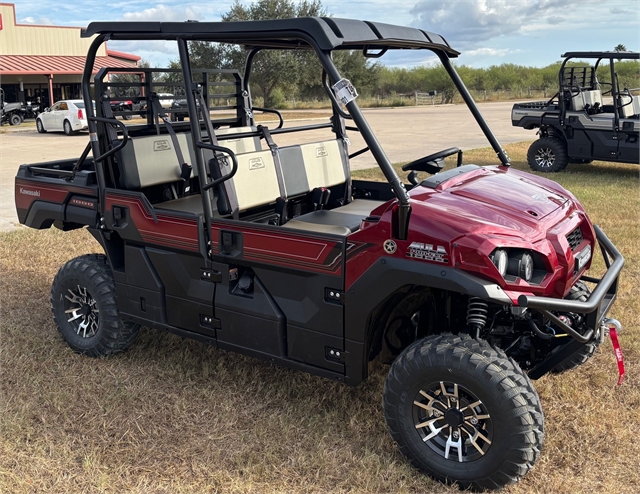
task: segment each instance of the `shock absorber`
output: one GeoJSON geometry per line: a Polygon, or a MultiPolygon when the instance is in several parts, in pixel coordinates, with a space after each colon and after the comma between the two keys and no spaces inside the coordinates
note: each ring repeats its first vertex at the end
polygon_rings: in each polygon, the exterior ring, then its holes
{"type": "Polygon", "coordinates": [[[468,327],[475,332],[474,338],[480,338],[480,331],[483,329],[487,322],[488,306],[487,302],[481,298],[471,296],[473,297],[469,297],[466,322],[468,327]]]}

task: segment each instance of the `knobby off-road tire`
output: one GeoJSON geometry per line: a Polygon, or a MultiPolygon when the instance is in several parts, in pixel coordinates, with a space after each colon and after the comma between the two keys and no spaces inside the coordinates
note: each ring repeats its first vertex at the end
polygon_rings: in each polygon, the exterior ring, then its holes
{"type": "MultiPolygon", "coordinates": [[[[583,345],[581,349],[573,355],[567,360],[559,364],[551,370],[551,373],[557,374],[574,369],[585,363],[596,351],[600,344],[600,339],[592,340],[588,343],[583,345]]],[[[589,288],[582,282],[577,282],[571,289],[570,293],[565,298],[569,300],[587,301],[591,292],[589,288]]]]}
{"type": "Polygon", "coordinates": [[[533,142],[528,151],[527,156],[527,160],[529,165],[532,170],[540,172],[559,172],[565,169],[569,162],[566,147],[563,141],[555,137],[545,137],[533,142]]]}
{"type": "Polygon", "coordinates": [[[12,114],[9,118],[9,122],[11,126],[16,126],[21,124],[23,120],[21,116],[22,115],[17,114],[12,114]]]}
{"type": "Polygon", "coordinates": [[[476,340],[466,335],[443,334],[426,338],[410,345],[394,362],[385,383],[383,403],[387,425],[401,452],[408,457],[413,465],[439,481],[458,484],[460,488],[478,490],[495,489],[516,482],[530,470],[538,457],[544,436],[544,420],[539,398],[529,379],[512,359],[482,340],[476,340]]]}
{"type": "Polygon", "coordinates": [[[139,332],[141,325],[121,320],[118,309],[113,276],[105,256],[96,254],[91,254],[72,259],[61,267],[53,281],[50,299],[52,312],[59,331],[65,340],[74,351],[94,357],[118,353],[126,349],[133,343],[139,332]]]}

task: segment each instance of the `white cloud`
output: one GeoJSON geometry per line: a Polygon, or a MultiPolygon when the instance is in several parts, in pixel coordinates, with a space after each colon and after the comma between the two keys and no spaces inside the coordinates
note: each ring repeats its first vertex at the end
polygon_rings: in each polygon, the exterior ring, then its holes
{"type": "Polygon", "coordinates": [[[179,8],[175,8],[162,4],[157,5],[157,6],[140,11],[135,12],[126,12],[122,15],[122,19],[128,21],[154,21],[177,22],[188,20],[204,20],[204,16],[189,6],[179,8]]]}
{"type": "MultiPolygon", "coordinates": [[[[419,0],[411,10],[414,17],[414,25],[443,35],[451,42],[468,46],[495,38],[519,33],[529,24],[557,25],[569,21],[558,14],[570,12],[580,12],[584,14],[585,9],[595,5],[595,0],[448,0],[419,0]]],[[[608,0],[602,0],[602,4],[608,0]]]]}
{"type": "Polygon", "coordinates": [[[489,48],[486,47],[477,49],[465,51],[463,55],[466,57],[503,57],[509,54],[519,52],[520,50],[503,49],[499,49],[489,48]]]}
{"type": "Polygon", "coordinates": [[[30,24],[43,25],[54,25],[54,22],[50,19],[46,17],[40,17],[34,18],[33,16],[30,16],[20,19],[20,23],[30,24]]]}

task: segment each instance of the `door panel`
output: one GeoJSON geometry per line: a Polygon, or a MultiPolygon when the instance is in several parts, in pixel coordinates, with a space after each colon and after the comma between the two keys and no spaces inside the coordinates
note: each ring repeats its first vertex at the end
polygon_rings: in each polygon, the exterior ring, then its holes
{"type": "Polygon", "coordinates": [[[210,226],[214,269],[222,272],[222,281],[215,292],[215,317],[221,321],[217,339],[221,347],[225,343],[264,352],[278,351],[288,358],[334,371],[343,372],[343,364],[327,357],[330,350],[343,350],[344,336],[342,294],[344,283],[344,237],[326,235],[300,233],[274,226],[233,221],[213,220],[210,226]]]}
{"type": "Polygon", "coordinates": [[[640,164],[640,153],[639,130],[640,124],[637,120],[625,119],[621,119],[620,124],[621,131],[618,134],[618,148],[619,160],[623,162],[630,163],[640,164]]]}

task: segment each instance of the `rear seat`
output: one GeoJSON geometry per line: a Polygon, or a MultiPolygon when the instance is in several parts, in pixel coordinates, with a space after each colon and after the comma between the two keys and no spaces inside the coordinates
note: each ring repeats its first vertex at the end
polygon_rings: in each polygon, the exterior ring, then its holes
{"type": "MultiPolygon", "coordinates": [[[[225,183],[224,190],[233,197],[236,215],[264,206],[274,205],[279,198],[289,199],[306,195],[314,190],[345,185],[345,199],[350,199],[350,174],[348,162],[348,151],[343,140],[339,139],[262,151],[259,137],[228,139],[220,140],[220,145],[230,149],[237,155],[238,169],[234,177],[225,183]]],[[[122,187],[138,190],[157,185],[181,182],[180,169],[171,137],[165,134],[132,138],[122,151],[120,161],[122,187]]],[[[285,228],[344,235],[358,230],[363,219],[383,201],[355,200],[344,206],[330,210],[319,210],[299,216],[284,224],[285,228]]],[[[202,202],[199,193],[156,204],[155,208],[198,214],[202,214],[202,202]]],[[[191,165],[195,164],[195,151],[190,133],[181,133],[176,136],[184,157],[191,165]]],[[[217,130],[216,136],[252,131],[256,128],[243,127],[217,130]]],[[[211,150],[203,150],[205,162],[214,156],[211,150]]],[[[191,176],[198,176],[195,166],[191,176]]],[[[229,173],[223,167],[222,173],[229,173]]]]}
{"type": "MultiPolygon", "coordinates": [[[[130,190],[137,190],[156,185],[178,183],[182,182],[179,165],[171,136],[166,134],[130,138],[120,153],[120,186],[130,190]]],[[[195,194],[157,204],[156,208],[167,209],[196,214],[202,214],[203,211],[200,194],[195,194]]],[[[235,153],[244,153],[261,149],[259,138],[245,138],[224,140],[219,144],[230,149],[235,153]]],[[[193,142],[191,133],[178,133],[176,136],[185,160],[193,166],[192,177],[198,177],[193,142]]],[[[239,127],[237,128],[220,129],[215,132],[217,136],[246,132],[255,131],[255,127],[239,127]]],[[[212,151],[204,150],[203,155],[205,162],[213,156],[212,151]]]]}

